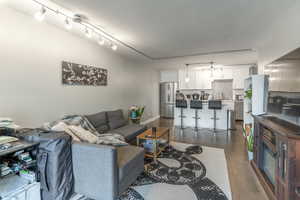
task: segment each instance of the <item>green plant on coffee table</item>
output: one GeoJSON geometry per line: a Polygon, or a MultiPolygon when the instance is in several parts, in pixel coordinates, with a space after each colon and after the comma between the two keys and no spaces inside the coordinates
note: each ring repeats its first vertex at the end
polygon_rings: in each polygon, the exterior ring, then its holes
{"type": "Polygon", "coordinates": [[[129,110],[129,115],[132,122],[135,123],[139,124],[145,109],[145,106],[132,106],[129,110]]]}

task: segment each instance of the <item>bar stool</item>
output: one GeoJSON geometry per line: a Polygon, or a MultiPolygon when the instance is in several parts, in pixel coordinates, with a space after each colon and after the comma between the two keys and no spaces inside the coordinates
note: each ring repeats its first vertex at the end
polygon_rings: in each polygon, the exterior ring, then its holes
{"type": "Polygon", "coordinates": [[[186,109],[187,107],[187,101],[185,100],[176,100],[176,108],[180,108],[180,116],[179,116],[181,120],[180,127],[182,129],[184,129],[183,124],[183,120],[186,116],[183,115],[183,109],[186,109]]]}
{"type": "Polygon", "coordinates": [[[218,116],[217,115],[216,110],[221,110],[222,108],[222,101],[220,100],[209,100],[208,103],[208,109],[213,110],[213,118],[210,119],[212,119],[214,123],[212,133],[216,134],[217,132],[216,125],[216,121],[220,119],[216,117],[218,116]]]}
{"type": "Polygon", "coordinates": [[[195,109],[195,116],[193,117],[195,120],[195,126],[194,130],[197,132],[199,131],[198,126],[198,119],[200,119],[200,117],[198,117],[198,110],[203,109],[202,102],[203,101],[197,100],[191,100],[190,104],[190,108],[193,109],[195,109]]]}

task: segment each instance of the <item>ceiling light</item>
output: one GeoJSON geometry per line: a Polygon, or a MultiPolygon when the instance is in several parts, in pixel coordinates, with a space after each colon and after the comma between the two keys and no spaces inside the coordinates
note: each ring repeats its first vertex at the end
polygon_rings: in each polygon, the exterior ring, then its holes
{"type": "Polygon", "coordinates": [[[186,72],[185,81],[187,84],[190,80],[189,75],[189,68],[187,63],[186,65],[186,70],[185,68],[186,72]]]}
{"type": "Polygon", "coordinates": [[[92,34],[90,30],[86,27],[85,29],[85,33],[86,37],[91,38],[92,36],[92,34]]]}
{"type": "Polygon", "coordinates": [[[105,39],[103,37],[99,37],[98,42],[101,46],[105,44],[105,39]]]}
{"type": "Polygon", "coordinates": [[[111,49],[115,51],[118,49],[117,45],[115,44],[111,44],[111,49]]]}
{"type": "Polygon", "coordinates": [[[211,74],[210,75],[212,79],[214,76],[214,68],[213,64],[215,63],[211,62],[211,68],[210,66],[211,74]]]}
{"type": "Polygon", "coordinates": [[[45,17],[46,11],[47,10],[43,7],[41,7],[40,11],[35,14],[35,19],[39,21],[43,21],[45,17]]]}
{"type": "Polygon", "coordinates": [[[66,17],[65,21],[65,25],[66,29],[70,30],[71,28],[72,30],[72,23],[68,17],[66,17]]]}

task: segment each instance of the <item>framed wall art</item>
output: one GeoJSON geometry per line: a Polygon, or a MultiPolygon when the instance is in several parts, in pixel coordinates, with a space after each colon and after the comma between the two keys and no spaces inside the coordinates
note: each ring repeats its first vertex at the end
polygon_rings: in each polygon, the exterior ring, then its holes
{"type": "Polygon", "coordinates": [[[79,64],[63,61],[62,64],[62,83],[65,85],[72,85],[93,86],[107,86],[107,81],[108,73],[107,69],[91,66],[79,64]]]}

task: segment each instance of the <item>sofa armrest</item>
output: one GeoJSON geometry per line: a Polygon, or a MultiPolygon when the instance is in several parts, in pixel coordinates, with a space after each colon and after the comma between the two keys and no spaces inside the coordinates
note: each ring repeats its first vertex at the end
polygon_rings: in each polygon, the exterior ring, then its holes
{"type": "Polygon", "coordinates": [[[117,152],[115,148],[110,146],[100,145],[85,143],[72,143],[72,154],[74,178],[75,181],[74,186],[74,190],[76,193],[83,194],[90,198],[98,200],[114,200],[118,195],[118,185],[119,180],[118,176],[117,159],[117,152]]]}

